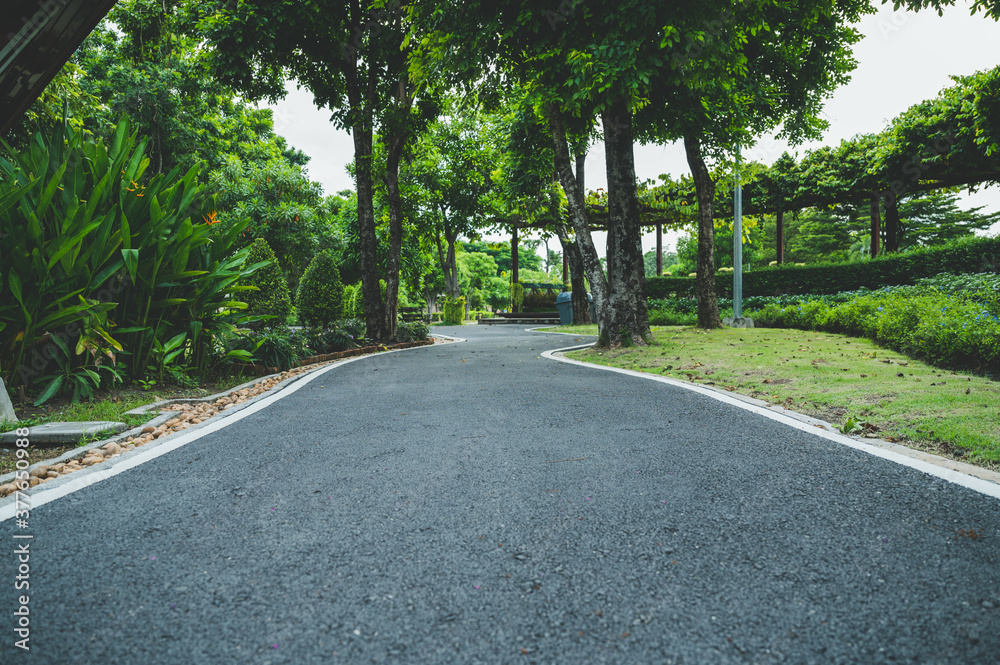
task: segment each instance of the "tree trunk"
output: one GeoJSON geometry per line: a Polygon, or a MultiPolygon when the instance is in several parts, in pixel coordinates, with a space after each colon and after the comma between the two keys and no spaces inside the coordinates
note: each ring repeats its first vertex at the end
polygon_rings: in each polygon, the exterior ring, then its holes
{"type": "Polygon", "coordinates": [[[870,200],[870,257],[873,258],[877,256],[881,253],[881,228],[880,211],[879,192],[872,192],[870,200]]]}
{"type": "Polygon", "coordinates": [[[360,249],[360,258],[362,277],[362,291],[365,308],[366,336],[378,340],[386,339],[383,304],[379,284],[380,277],[373,205],[373,183],[371,163],[372,147],[372,134],[369,124],[368,128],[355,126],[352,130],[355,147],[356,176],[360,249]]]}
{"type": "Polygon", "coordinates": [[[697,311],[698,327],[709,329],[721,327],[715,284],[713,204],[715,186],[703,158],[697,136],[688,134],[684,138],[684,142],[687,160],[691,169],[699,203],[698,248],[696,287],[698,304],[697,311]]]}
{"type": "Polygon", "coordinates": [[[457,233],[447,235],[448,249],[447,259],[448,263],[448,269],[451,276],[451,298],[456,299],[461,296],[461,288],[459,282],[459,276],[457,268],[456,246],[457,240],[457,233]]]}
{"type": "Polygon", "coordinates": [[[776,246],[777,262],[779,265],[784,263],[785,236],[784,221],[784,210],[778,209],[776,216],[776,223],[777,231],[776,246]]]}
{"type": "MultiPolygon", "coordinates": [[[[363,90],[357,54],[345,50],[345,75],[348,100],[351,106],[351,124],[355,155],[355,172],[358,206],[358,217],[363,298],[365,305],[366,334],[370,339],[387,340],[379,278],[378,245],[374,217],[372,157],[373,147],[373,118],[372,111],[377,93],[377,73],[372,67],[367,71],[363,90]]],[[[358,31],[362,31],[365,19],[359,3],[354,2],[352,6],[352,21],[358,31]]]]}
{"type": "Polygon", "coordinates": [[[575,173],[577,186],[581,200],[585,200],[586,196],[585,181],[585,167],[587,152],[579,144],[574,150],[575,163],[576,169],[575,173]]]}
{"type": "Polygon", "coordinates": [[[580,251],[575,242],[569,238],[569,229],[563,224],[558,224],[556,228],[558,237],[562,246],[565,263],[568,265],[571,282],[571,290],[573,313],[573,325],[585,325],[591,323],[589,302],[586,292],[585,273],[583,261],[580,251]]]}
{"type": "MultiPolygon", "coordinates": [[[[584,325],[592,323],[590,312],[590,302],[587,297],[586,286],[586,274],[581,253],[577,244],[569,239],[568,229],[563,225],[559,225],[559,229],[564,233],[569,244],[569,252],[572,263],[571,270],[571,300],[573,308],[573,324],[578,325],[584,325]]],[[[587,151],[579,144],[574,148],[575,164],[575,177],[580,199],[585,201],[586,193],[585,187],[586,163],[587,151]]],[[[568,252],[564,243],[564,256],[568,252]]]]}
{"type": "Polygon", "coordinates": [[[584,197],[573,172],[561,112],[553,103],[548,110],[548,123],[555,151],[555,168],[567,199],[569,216],[576,235],[576,243],[587,278],[590,283],[598,320],[599,334],[598,346],[608,346],[606,319],[608,308],[608,283],[590,233],[590,227],[584,197]]]}
{"type": "Polygon", "coordinates": [[[401,199],[399,189],[399,166],[405,141],[402,135],[397,134],[387,141],[387,172],[386,179],[389,213],[389,246],[385,269],[386,292],[383,324],[387,340],[395,337],[396,328],[402,241],[403,237],[403,216],[401,199]]]}
{"type": "Polygon", "coordinates": [[[631,112],[625,97],[618,97],[602,112],[608,188],[608,225],[607,255],[610,315],[608,319],[609,333],[616,337],[615,341],[624,345],[645,344],[652,340],[648,319],[648,313],[645,295],[645,273],[641,242],[640,213],[635,177],[631,112]]]}
{"type": "Polygon", "coordinates": [[[901,227],[898,209],[898,201],[894,192],[887,190],[885,194],[885,251],[890,253],[899,251],[901,239],[901,227]]]}
{"type": "MultiPolygon", "coordinates": [[[[386,130],[385,146],[387,159],[386,183],[389,212],[389,246],[386,261],[386,288],[384,322],[387,339],[393,339],[396,333],[398,298],[400,280],[401,252],[403,237],[403,213],[399,185],[399,168],[405,146],[411,137],[410,123],[405,119],[409,114],[413,101],[408,70],[404,67],[398,78],[394,102],[396,113],[400,116],[394,130],[386,130]]],[[[398,24],[402,14],[397,14],[396,20],[398,24]]]]}
{"type": "Polygon", "coordinates": [[[439,263],[444,277],[446,293],[447,297],[456,298],[459,291],[457,271],[453,269],[455,265],[454,245],[446,231],[445,236],[448,242],[448,247],[447,252],[441,242],[441,233],[435,234],[435,239],[439,263]]]}

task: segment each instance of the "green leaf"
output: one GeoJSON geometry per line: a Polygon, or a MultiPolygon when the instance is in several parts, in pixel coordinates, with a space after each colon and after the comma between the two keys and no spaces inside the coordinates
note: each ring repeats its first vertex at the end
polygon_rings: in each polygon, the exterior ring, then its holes
{"type": "Polygon", "coordinates": [[[136,283],[137,269],[138,267],[139,253],[138,249],[122,249],[121,252],[127,269],[132,281],[133,285],[136,283]]]}
{"type": "Polygon", "coordinates": [[[56,394],[61,387],[64,379],[64,375],[59,375],[52,380],[46,387],[45,389],[34,402],[34,406],[39,406],[56,394]]]}
{"type": "Polygon", "coordinates": [[[170,351],[179,347],[184,341],[186,339],[187,333],[180,333],[170,339],[163,347],[164,351],[170,351]]]}

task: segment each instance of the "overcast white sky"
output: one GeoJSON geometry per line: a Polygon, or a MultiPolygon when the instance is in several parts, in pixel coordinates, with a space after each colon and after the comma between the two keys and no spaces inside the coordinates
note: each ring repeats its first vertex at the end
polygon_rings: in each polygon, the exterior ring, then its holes
{"type": "MultiPolygon", "coordinates": [[[[799,146],[796,151],[800,157],[806,149],[834,145],[857,134],[882,131],[893,117],[915,103],[932,97],[951,84],[949,75],[965,75],[1000,64],[1000,24],[980,14],[970,16],[966,0],[958,0],[958,6],[947,9],[941,18],[933,11],[892,11],[891,5],[883,5],[877,14],[866,16],[859,26],[864,38],[853,50],[859,63],[850,83],[836,91],[824,108],[830,127],[821,142],[799,146]]],[[[329,112],[316,109],[308,92],[292,89],[287,98],[274,106],[276,131],[312,158],[307,168],[312,179],[321,183],[327,194],[354,187],[345,167],[353,158],[353,145],[349,133],[335,129],[329,120],[329,112]]],[[[689,171],[680,144],[660,146],[636,146],[636,172],[640,180],[666,173],[678,176],[689,171]]],[[[597,143],[588,155],[587,186],[592,189],[606,186],[603,145],[597,143]]],[[[788,147],[767,137],[745,152],[746,157],[770,164],[788,147]]],[[[986,212],[1000,211],[1000,190],[995,186],[964,197],[963,207],[984,206],[986,212]]],[[[655,247],[655,236],[650,234],[643,238],[644,252],[655,247]]],[[[595,242],[603,255],[604,234],[595,234],[595,242]]],[[[670,249],[675,235],[670,233],[665,249],[670,249]]]]}

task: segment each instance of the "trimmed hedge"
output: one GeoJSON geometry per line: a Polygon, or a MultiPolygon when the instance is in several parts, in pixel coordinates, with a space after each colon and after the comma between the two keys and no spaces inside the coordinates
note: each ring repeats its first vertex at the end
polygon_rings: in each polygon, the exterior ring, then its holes
{"type": "MultiPolygon", "coordinates": [[[[941,274],[957,274],[983,272],[1000,272],[1000,237],[985,238],[969,237],[941,246],[919,248],[905,253],[883,256],[864,262],[832,263],[803,266],[776,266],[743,273],[743,297],[758,296],[825,294],[868,288],[874,290],[885,286],[914,284],[917,280],[941,274]]],[[[695,297],[695,277],[647,277],[646,282],[646,298],[695,297]]],[[[718,297],[732,298],[732,281],[726,273],[715,277],[718,297]]]]}
{"type": "Polygon", "coordinates": [[[258,238],[250,246],[247,258],[248,264],[269,261],[269,265],[263,267],[244,281],[244,284],[257,287],[257,291],[246,291],[243,295],[243,299],[248,305],[247,313],[251,315],[274,317],[263,321],[264,326],[270,328],[278,326],[284,326],[292,308],[290,293],[274,252],[263,238],[258,238]]]}
{"type": "Polygon", "coordinates": [[[343,316],[343,287],[338,269],[330,252],[320,252],[312,260],[301,278],[296,299],[299,320],[307,326],[314,327],[326,327],[343,316]]]}
{"type": "Polygon", "coordinates": [[[512,311],[517,312],[521,311],[525,291],[524,286],[518,282],[512,284],[511,290],[512,306],[512,311]]]}
{"type": "Polygon", "coordinates": [[[463,321],[465,313],[465,297],[460,297],[456,299],[446,298],[444,304],[444,321],[449,325],[461,325],[463,321]]]}

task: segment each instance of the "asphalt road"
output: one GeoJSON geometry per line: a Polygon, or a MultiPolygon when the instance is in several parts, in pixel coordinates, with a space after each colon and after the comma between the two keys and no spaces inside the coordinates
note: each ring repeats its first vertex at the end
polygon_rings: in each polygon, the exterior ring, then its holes
{"type": "MultiPolygon", "coordinates": [[[[259,412],[136,468],[38,508],[31,513],[30,654],[13,647],[15,555],[0,556],[4,625],[0,661],[62,664],[423,663],[997,663],[1000,658],[1000,501],[676,387],[541,358],[542,350],[572,345],[575,339],[498,326],[439,330],[468,337],[466,342],[371,357],[336,368],[259,412]]],[[[17,529],[11,519],[0,525],[7,552],[17,529]]]]}

